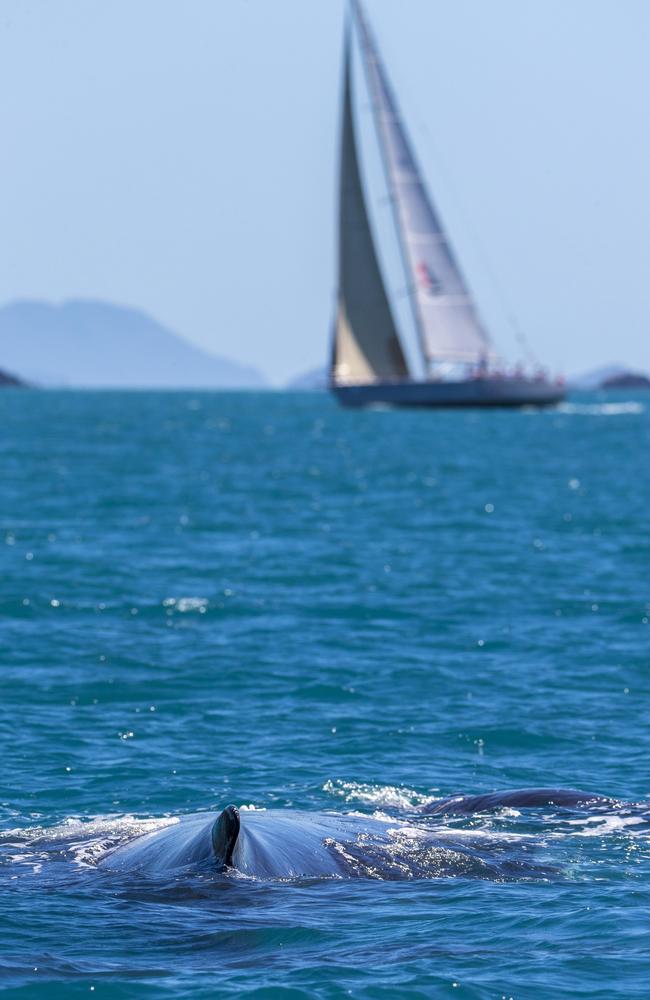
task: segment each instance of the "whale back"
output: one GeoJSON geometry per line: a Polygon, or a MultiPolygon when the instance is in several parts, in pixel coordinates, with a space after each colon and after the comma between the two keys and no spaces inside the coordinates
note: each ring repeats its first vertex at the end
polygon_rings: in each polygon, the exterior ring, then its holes
{"type": "Polygon", "coordinates": [[[211,864],[214,858],[213,829],[219,820],[205,813],[187,817],[179,821],[175,821],[164,827],[130,841],[109,852],[100,862],[102,866],[117,870],[127,870],[147,872],[164,872],[189,866],[200,866],[206,863],[211,864]]]}
{"type": "Polygon", "coordinates": [[[118,870],[130,870],[156,874],[191,867],[200,867],[219,873],[230,867],[243,875],[264,879],[349,876],[351,860],[356,866],[362,844],[375,845],[386,840],[389,831],[402,826],[398,821],[386,822],[369,816],[277,810],[239,810],[232,805],[225,808],[216,818],[205,813],[196,814],[139,837],[113,850],[100,861],[101,866],[118,870]]]}
{"type": "Polygon", "coordinates": [[[594,808],[615,806],[617,800],[604,796],[580,790],[548,787],[527,788],[492,792],[476,795],[459,795],[433,801],[418,810],[421,814],[434,815],[470,815],[476,813],[504,808],[527,808],[546,807],[573,808],[588,807],[594,808]]]}
{"type": "Polygon", "coordinates": [[[218,815],[201,813],[168,824],[109,851],[97,862],[100,866],[117,871],[169,876],[173,873],[217,873],[230,869],[241,875],[264,880],[334,877],[344,878],[363,877],[388,879],[429,878],[461,873],[468,877],[552,877],[557,871],[532,859],[525,838],[494,838],[491,833],[471,832],[409,823],[394,819],[356,814],[312,813],[280,810],[238,810],[231,805],[218,815]]]}
{"type": "Polygon", "coordinates": [[[368,817],[343,816],[334,814],[299,812],[279,810],[244,811],[241,815],[241,829],[232,857],[232,866],[242,874],[263,878],[281,878],[343,876],[348,874],[344,855],[341,851],[341,846],[354,840],[360,832],[385,835],[387,828],[396,824],[390,824],[368,817]]]}

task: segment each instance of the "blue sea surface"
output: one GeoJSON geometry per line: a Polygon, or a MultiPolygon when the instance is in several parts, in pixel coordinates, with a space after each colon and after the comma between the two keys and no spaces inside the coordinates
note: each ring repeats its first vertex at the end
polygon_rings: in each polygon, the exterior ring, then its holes
{"type": "Polygon", "coordinates": [[[532,843],[549,876],[480,878],[473,874],[278,881],[226,876],[115,877],[95,865],[104,848],[173,817],[236,805],[393,816],[444,795],[539,785],[575,787],[637,801],[650,798],[648,725],[650,718],[650,401],[638,393],[577,397],[553,411],[345,412],[324,394],[48,392],[4,390],[0,395],[0,740],[0,987],[14,997],[358,997],[639,997],[650,994],[650,823],[631,813],[509,809],[436,822],[499,843],[532,843]]]}

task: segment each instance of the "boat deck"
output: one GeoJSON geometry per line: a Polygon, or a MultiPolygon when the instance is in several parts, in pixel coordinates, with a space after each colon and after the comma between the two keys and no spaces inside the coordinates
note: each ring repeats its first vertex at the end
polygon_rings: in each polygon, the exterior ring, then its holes
{"type": "Polygon", "coordinates": [[[452,382],[415,381],[403,382],[379,382],[364,384],[332,385],[331,389],[341,405],[354,408],[380,405],[427,408],[443,407],[503,407],[548,406],[557,404],[565,398],[565,390],[562,385],[543,380],[508,378],[487,378],[452,382]]]}

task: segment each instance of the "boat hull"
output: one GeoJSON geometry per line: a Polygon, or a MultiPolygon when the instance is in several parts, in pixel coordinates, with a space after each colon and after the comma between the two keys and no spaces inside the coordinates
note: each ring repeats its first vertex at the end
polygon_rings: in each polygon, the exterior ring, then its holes
{"type": "Polygon", "coordinates": [[[347,408],[358,408],[381,405],[396,407],[439,408],[452,407],[501,407],[552,406],[565,399],[565,389],[560,385],[542,380],[485,378],[453,382],[380,382],[365,384],[334,385],[330,387],[340,404],[347,408]]]}

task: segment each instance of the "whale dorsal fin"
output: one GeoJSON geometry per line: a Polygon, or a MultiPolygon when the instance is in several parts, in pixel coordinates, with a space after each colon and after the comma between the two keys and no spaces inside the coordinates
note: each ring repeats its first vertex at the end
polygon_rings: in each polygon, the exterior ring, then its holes
{"type": "Polygon", "coordinates": [[[233,805],[228,805],[221,813],[213,824],[211,834],[212,844],[217,865],[222,869],[231,865],[233,852],[236,844],[240,829],[240,819],[238,809],[233,805]]]}

